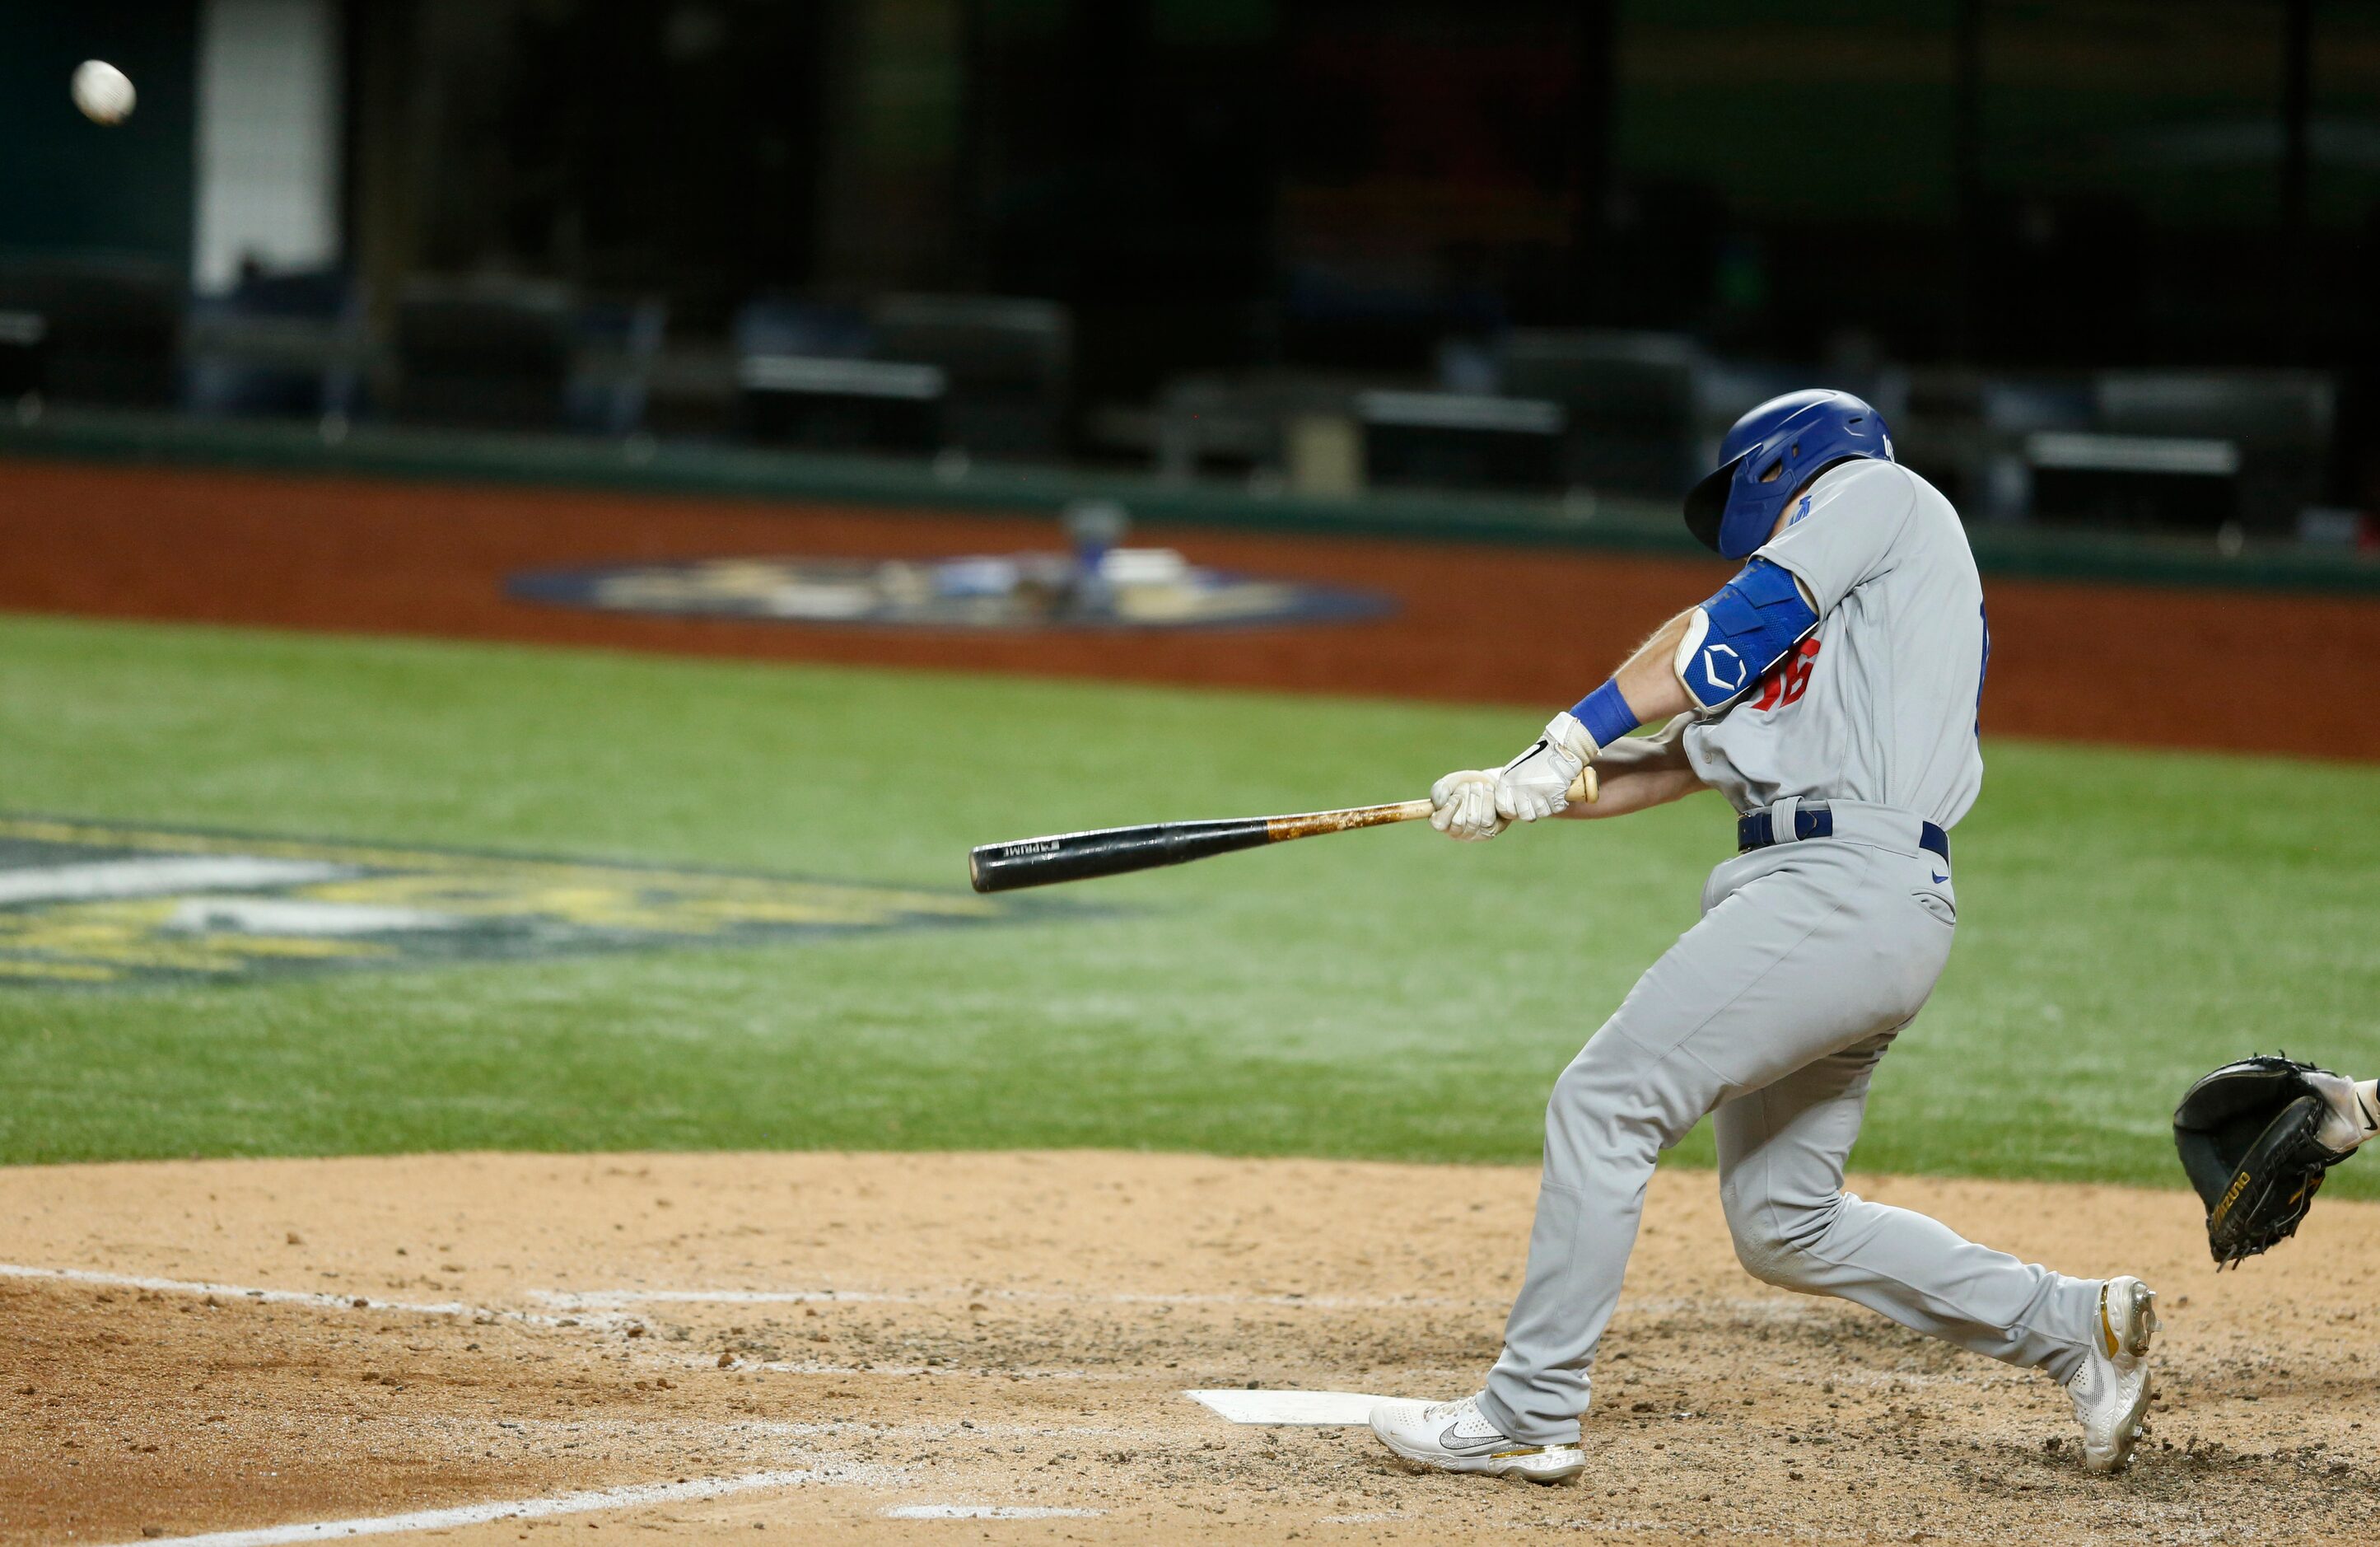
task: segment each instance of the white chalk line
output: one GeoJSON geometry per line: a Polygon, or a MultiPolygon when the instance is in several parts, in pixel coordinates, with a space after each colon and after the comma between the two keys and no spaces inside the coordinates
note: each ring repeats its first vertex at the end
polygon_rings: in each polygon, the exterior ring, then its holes
{"type": "MultiPolygon", "coordinates": [[[[238,1302],[297,1305],[318,1309],[362,1309],[512,1321],[567,1330],[589,1325],[589,1320],[499,1309],[455,1302],[423,1303],[254,1287],[222,1283],[0,1263],[0,1278],[43,1280],[197,1297],[214,1297],[238,1302]]],[[[728,1370],[812,1374],[843,1377],[990,1373],[1029,1379],[1132,1380],[1142,1378],[1129,1371],[1094,1371],[1068,1369],[1018,1370],[1002,1367],[975,1371],[954,1366],[837,1365],[820,1361],[753,1361],[738,1359],[728,1370]]],[[[718,1369],[713,1358],[697,1356],[674,1357],[657,1348],[648,1351],[674,1368],[718,1369]]],[[[1100,1437],[1123,1437],[1121,1431],[1064,1431],[1100,1437]]],[[[620,1317],[614,1324],[625,1324],[634,1319],[620,1317]]]]}
{"type": "MultiPolygon", "coordinates": [[[[638,1317],[587,1309],[567,1316],[492,1308],[459,1302],[419,1302],[80,1270],[0,1263],[0,1278],[50,1281],[219,1299],[232,1303],[296,1305],[310,1308],[420,1314],[484,1322],[506,1322],[563,1330],[618,1331],[639,1323],[638,1317]]],[[[736,1360],[725,1368],[731,1371],[802,1374],[844,1377],[981,1373],[1031,1379],[1084,1380],[1125,1380],[1136,1378],[1125,1371],[1097,1371],[1062,1368],[1026,1369],[877,1364],[856,1365],[808,1360],[736,1360]]],[[[644,1350],[647,1360],[689,1370],[717,1369],[715,1356],[676,1356],[656,1346],[644,1350]]]]}
{"type": "Polygon", "coordinates": [[[261,1303],[302,1305],[321,1309],[368,1309],[448,1317],[499,1318],[558,1325],[560,1318],[530,1312],[512,1312],[459,1302],[416,1302],[344,1294],[263,1288],[208,1281],[188,1281],[94,1271],[0,1263],[0,1277],[51,1280],[108,1287],[132,1288],[158,1293],[224,1297],[261,1303]]]}
{"type": "Polygon", "coordinates": [[[743,1305],[748,1304],[921,1303],[936,1300],[970,1297],[956,1292],[945,1294],[825,1289],[766,1291],[686,1289],[683,1290],[528,1291],[528,1297],[551,1307],[574,1309],[617,1309],[630,1304],[666,1303],[743,1305]]]}
{"type": "Polygon", "coordinates": [[[552,1309],[544,1313],[452,1301],[426,1302],[325,1292],[263,1288],[232,1284],[0,1262],[0,1278],[42,1279],[193,1296],[216,1296],[261,1303],[394,1311],[455,1318],[506,1320],[545,1326],[587,1325],[591,1316],[604,1328],[625,1325],[632,1319],[617,1313],[630,1306],[674,1304],[763,1305],[852,1303],[928,1304],[988,1300],[1066,1304],[1269,1306],[1363,1310],[1402,1309],[1481,1309],[1504,1302],[1414,1297],[1328,1297],[1293,1294],[1188,1294],[953,1289],[914,1291],[842,1290],[625,1289],[592,1291],[530,1290],[528,1296],[552,1309]]]}
{"type": "Polygon", "coordinates": [[[857,1419],[818,1420],[745,1419],[723,1422],[638,1417],[634,1419],[496,1419],[494,1426],[516,1439],[550,1443],[559,1438],[633,1440],[668,1433],[712,1443],[738,1441],[789,1442],[816,1464],[845,1464],[849,1453],[833,1447],[836,1443],[856,1440],[959,1445],[1026,1441],[1157,1445],[1183,1441],[1184,1431],[1177,1426],[1009,1422],[983,1419],[894,1422],[857,1419]]]}
{"type": "Polygon", "coordinates": [[[1105,1514],[1103,1510],[1060,1506],[1034,1506],[957,1504],[917,1504],[889,1507],[881,1513],[888,1519],[1034,1519],[1098,1517],[1105,1514]]]}
{"type": "MultiPolygon", "coordinates": [[[[602,1312],[640,1305],[723,1305],[929,1304],[997,1301],[1075,1305],[1268,1307],[1361,1311],[1409,1309],[1488,1310],[1500,1313],[1509,1309],[1510,1297],[1475,1298],[1411,1296],[1377,1297],[1282,1293],[1179,1293],[946,1288],[907,1291],[820,1288],[772,1290],[699,1288],[640,1288],[580,1291],[530,1290],[528,1296],[551,1308],[602,1312]]],[[[1834,1308],[1804,1306],[1801,1297],[1707,1296],[1647,1298],[1622,1302],[1621,1317],[1720,1312],[1766,1320],[1824,1322],[1834,1308]]]]}
{"type": "MultiPolygon", "coordinates": [[[[554,1309],[572,1309],[588,1316],[623,1316],[630,1307],[800,1305],[812,1308],[837,1303],[920,1305],[997,1303],[1079,1306],[1266,1308],[1354,1312],[1416,1310],[1502,1316],[1510,1308],[1510,1298],[1312,1295],[1294,1293],[1159,1293],[1038,1290],[927,1290],[652,1288],[581,1291],[531,1290],[528,1297],[554,1309]]],[[[1616,1324],[1624,1330],[1632,1322],[1681,1315],[1705,1321],[1724,1317],[1774,1323],[1828,1325],[1839,1308],[1806,1305],[1801,1296],[1706,1296],[1652,1297],[1621,1303],[1616,1324]]],[[[837,1373],[844,1371],[789,1362],[748,1367],[799,1372],[837,1373]]],[[[1088,1374],[1081,1371],[1048,1371],[1051,1374],[1088,1374]]]]}
{"type": "MultiPolygon", "coordinates": [[[[946,1375],[989,1376],[1002,1379],[1130,1382],[1148,1379],[1144,1372],[1133,1370],[1092,1370],[1064,1368],[1021,1368],[1006,1366],[842,1365],[822,1362],[771,1360],[737,1363],[726,1368],[731,1371],[845,1377],[911,1377],[946,1375]]],[[[713,1360],[689,1359],[685,1368],[697,1369],[717,1368],[713,1360]]]]}
{"type": "Polygon", "coordinates": [[[1179,1306],[1269,1306],[1296,1309],[1370,1310],[1406,1309],[1474,1309],[1507,1307],[1509,1301],[1415,1297],[1363,1297],[1269,1293],[1153,1293],[1033,1290],[945,1290],[890,1291],[823,1289],[762,1290],[667,1288],[585,1291],[530,1291],[530,1297],[552,1308],[602,1310],[648,1304],[698,1304],[740,1305],[856,1303],[931,1304],[956,1301],[1000,1301],[1075,1305],[1179,1306]]]}
{"type": "MultiPolygon", "coordinates": [[[[285,1544],[455,1529],[508,1518],[528,1519],[659,1504],[698,1501],[747,1491],[813,1484],[879,1485],[902,1474],[856,1464],[847,1468],[781,1469],[698,1481],[634,1485],[532,1499],[146,1540],[124,1547],[280,1547],[285,1544]]],[[[589,1318],[508,1310],[461,1302],[420,1302],[76,1269],[0,1263],[0,1278],[47,1281],[258,1304],[295,1305],[312,1309],[390,1311],[479,1321],[509,1321],[565,1329],[587,1325],[589,1318]]],[[[985,1440],[1021,1437],[1155,1442],[1171,1436],[1158,1431],[1087,1426],[968,1425],[875,1425],[862,1422],[788,1423],[764,1421],[726,1425],[726,1432],[791,1438],[868,1433],[957,1440],[967,1431],[985,1440]]],[[[585,1313],[607,1306],[644,1303],[756,1303],[866,1299],[910,1302],[981,1297],[962,1291],[935,1297],[848,1292],[631,1291],[581,1296],[539,1293],[549,1303],[585,1313]]],[[[922,1504],[887,1509],[888,1519],[1029,1519],[1097,1517],[1101,1510],[1062,1506],[922,1504]]],[[[1083,1301],[1304,1304],[1314,1301],[1290,1296],[1086,1296],[1010,1291],[1000,1297],[1083,1301]]],[[[847,1367],[739,1362],[732,1368],[798,1370],[843,1375],[932,1373],[936,1367],[847,1367]]],[[[1039,1373],[1091,1379],[1093,1371],[1059,1370],[1039,1373]]],[[[501,1426],[521,1432],[532,1426],[516,1419],[501,1426]]],[[[584,1423],[559,1426],[578,1432],[584,1423]]]]}
{"type": "Polygon", "coordinates": [[[496,1502],[385,1516],[309,1522],[126,1542],[122,1547],[280,1547],[284,1544],[452,1529],[509,1518],[529,1519],[652,1504],[700,1501],[747,1492],[809,1485],[879,1486],[895,1480],[897,1474],[874,1468],[781,1469],[683,1482],[633,1485],[532,1499],[496,1502]]]}
{"type": "MultiPolygon", "coordinates": [[[[1093,1424],[1039,1424],[983,1419],[922,1421],[897,1423],[861,1419],[809,1420],[755,1419],[711,1427],[721,1433],[795,1440],[896,1437],[905,1440],[943,1441],[1034,1439],[1097,1440],[1158,1443],[1183,1439],[1179,1427],[1123,1426],[1093,1424]]],[[[625,1433],[650,1427],[650,1419],[622,1420],[617,1427],[625,1433]]]]}
{"type": "Polygon", "coordinates": [[[206,1281],[189,1281],[86,1270],[0,1263],[0,1278],[47,1280],[190,1296],[212,1296],[258,1303],[300,1305],[319,1309],[348,1309],[402,1312],[453,1318],[519,1321],[542,1325],[561,1325],[564,1318],[532,1312],[505,1310],[460,1302],[419,1302],[356,1295],[265,1288],[206,1281]]]}
{"type": "MultiPolygon", "coordinates": [[[[1508,1301],[1417,1297],[1311,1296],[1301,1294],[1184,1294],[1023,1290],[686,1289],[529,1290],[528,1297],[551,1308],[546,1313],[453,1301],[423,1302],[358,1295],[285,1289],[0,1262],[0,1278],[45,1280],[319,1309],[362,1309],[551,1327],[616,1331],[638,1323],[626,1307],[655,1305],[930,1304],[988,1301],[1076,1305],[1175,1306],[1254,1306],[1349,1310],[1439,1309],[1476,1310],[1507,1308],[1508,1301]]],[[[1824,1322],[1832,1309],[1805,1307],[1793,1297],[1660,1297],[1621,1304],[1621,1319],[1666,1314],[1722,1312],[1770,1321],[1824,1322]]],[[[821,1374],[918,1374],[953,1367],[856,1367],[799,1361],[738,1361],[737,1369],[821,1374]]],[[[1034,1372],[1055,1376],[1087,1375],[1087,1371],[1056,1370],[1034,1372]]]]}

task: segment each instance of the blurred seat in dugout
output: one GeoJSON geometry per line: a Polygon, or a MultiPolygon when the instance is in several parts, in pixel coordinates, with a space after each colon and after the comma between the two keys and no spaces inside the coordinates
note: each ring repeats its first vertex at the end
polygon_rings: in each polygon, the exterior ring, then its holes
{"type": "Polygon", "coordinates": [[[1550,490],[1563,486],[1562,439],[1567,421],[1562,406],[1548,399],[1478,393],[1369,389],[1355,395],[1354,413],[1361,429],[1365,478],[1371,484],[1454,488],[1550,490]]]}
{"type": "Polygon", "coordinates": [[[872,319],[878,351],[885,359],[929,365],[944,372],[948,393],[942,429],[946,443],[968,454],[997,458],[1048,458],[1065,448],[1074,343],[1073,317],[1065,307],[1049,300],[999,296],[892,295],[875,303],[872,319]]]}
{"type": "Polygon", "coordinates": [[[492,275],[414,277],[397,298],[393,332],[394,376],[392,416],[406,422],[456,428],[559,430],[565,421],[566,387],[573,348],[573,298],[567,286],[555,283],[492,275]]]}
{"type": "Polygon", "coordinates": [[[1145,451],[1157,476],[1175,482],[1215,471],[1245,474],[1255,490],[1321,498],[1353,497],[1372,485],[1546,492],[1562,487],[1564,410],[1549,400],[1499,394],[1474,378],[1443,378],[1437,384],[1327,370],[1268,368],[1233,374],[1197,373],[1170,380],[1147,410],[1110,408],[1094,416],[1093,430],[1110,447],[1145,451]]]}
{"type": "Polygon", "coordinates": [[[1701,459],[1696,385],[1708,362],[1697,343],[1683,335],[1613,330],[1514,329],[1502,342],[1499,373],[1500,390],[1511,396],[1551,402],[1561,411],[1560,481],[1572,486],[1668,498],[1693,481],[1701,459]]]}
{"type": "Polygon", "coordinates": [[[1965,425],[1937,447],[1912,439],[1912,455],[1947,451],[1970,516],[2215,536],[2225,544],[2319,533],[2336,431],[2336,384],[2326,373],[2301,371],[2142,371],[2037,377],[1976,376],[1956,391],[1930,390],[1924,395],[1938,411],[1927,425],[1965,425]]]}
{"type": "Polygon", "coordinates": [[[948,392],[948,376],[937,366],[877,359],[875,333],[864,311],[855,306],[792,298],[766,297],[748,301],[737,313],[733,328],[734,369],[741,432],[753,441],[823,450],[932,453],[941,444],[943,403],[948,392]]]}
{"type": "Polygon", "coordinates": [[[220,296],[201,296],[192,303],[183,342],[183,398],[190,412],[209,416],[318,417],[334,420],[351,419],[362,410],[370,351],[362,287],[337,269],[311,268],[274,271],[254,257],[244,260],[233,287],[220,296]]]}
{"type": "Polygon", "coordinates": [[[21,308],[0,310],[0,402],[18,403],[20,415],[30,416],[38,412],[41,388],[43,380],[48,326],[46,319],[40,311],[21,308]]]}
{"type": "Polygon", "coordinates": [[[2228,444],[2231,448],[2231,505],[2225,516],[2250,533],[2295,533],[2304,511],[2322,503],[2336,418],[2336,384],[2324,372],[2279,370],[2230,372],[2102,372],[2093,384],[2097,422],[2112,436],[2163,438],[2170,442],[2228,444]]]}
{"type": "Polygon", "coordinates": [[[459,428],[571,431],[626,436],[640,427],[651,373],[663,344],[667,311],[658,300],[587,298],[562,284],[498,275],[418,277],[407,282],[397,301],[394,332],[392,417],[411,423],[459,428]]]}
{"type": "Polygon", "coordinates": [[[1066,449],[1073,347],[1072,315],[1054,301],[995,296],[892,295],[862,306],[783,298],[758,298],[740,311],[735,326],[735,368],[744,432],[753,439],[817,448],[948,454],[994,458],[1050,459],[1066,449]]]}
{"type": "Polygon", "coordinates": [[[176,395],[177,359],[186,294],[183,277],[175,265],[143,260],[60,256],[0,261],[0,389],[30,404],[41,401],[129,408],[162,408],[173,404],[176,395]]]}

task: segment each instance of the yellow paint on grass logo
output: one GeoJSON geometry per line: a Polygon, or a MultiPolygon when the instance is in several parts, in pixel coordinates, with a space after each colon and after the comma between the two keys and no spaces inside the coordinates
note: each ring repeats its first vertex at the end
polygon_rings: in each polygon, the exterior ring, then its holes
{"type": "Polygon", "coordinates": [[[392,967],[705,944],[739,944],[991,919],[1007,910],[975,895],[747,874],[232,834],[46,818],[0,817],[0,986],[62,986],[238,981],[298,970],[392,967]]]}

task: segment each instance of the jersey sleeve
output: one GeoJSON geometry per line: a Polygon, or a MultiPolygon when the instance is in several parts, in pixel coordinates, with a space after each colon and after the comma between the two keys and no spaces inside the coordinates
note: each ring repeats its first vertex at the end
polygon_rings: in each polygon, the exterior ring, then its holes
{"type": "Polygon", "coordinates": [[[1821,617],[1830,613],[1852,590],[1891,569],[1896,541],[1914,507],[1917,491],[1908,476],[1891,464],[1871,463],[1842,477],[1826,476],[1796,503],[1790,525],[1754,554],[1789,571],[1800,581],[1821,617]]]}

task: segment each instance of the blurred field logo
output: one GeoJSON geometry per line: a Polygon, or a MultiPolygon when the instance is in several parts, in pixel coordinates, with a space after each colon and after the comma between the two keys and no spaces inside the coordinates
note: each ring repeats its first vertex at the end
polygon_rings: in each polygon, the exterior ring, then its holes
{"type": "Polygon", "coordinates": [[[1115,548],[1094,554],[1049,552],[922,560],[876,560],[753,557],[538,572],[515,577],[507,589],[515,597],[546,603],[643,614],[747,617],[794,622],[996,630],[1075,629],[1168,629],[1338,622],[1377,617],[1393,611],[1393,602],[1378,593],[1299,581],[1247,577],[1195,566],[1172,548],[1115,548]]]}
{"type": "Polygon", "coordinates": [[[1014,910],[969,895],[724,872],[278,838],[30,817],[0,817],[0,986],[96,986],[244,981],[306,970],[387,968],[698,944],[739,944],[992,919],[1014,910]]]}

